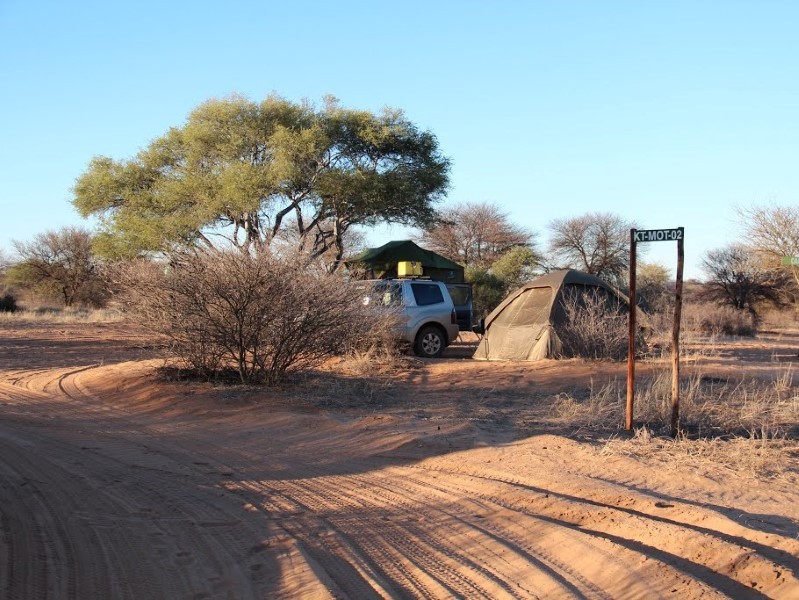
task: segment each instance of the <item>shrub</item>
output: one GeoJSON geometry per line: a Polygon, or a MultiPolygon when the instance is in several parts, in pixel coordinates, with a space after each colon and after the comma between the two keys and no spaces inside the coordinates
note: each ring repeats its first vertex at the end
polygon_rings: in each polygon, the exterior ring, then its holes
{"type": "Polygon", "coordinates": [[[316,269],[301,255],[281,258],[265,253],[255,257],[236,251],[176,256],[165,270],[163,265],[143,263],[118,269],[117,279],[124,292],[124,304],[142,323],[167,339],[174,354],[188,365],[207,376],[214,376],[233,368],[241,382],[279,383],[291,373],[310,368],[331,356],[375,344],[381,329],[376,322],[379,317],[365,312],[369,309],[358,302],[356,289],[337,277],[316,269]]]}
{"type": "Polygon", "coordinates": [[[712,303],[689,303],[684,306],[681,326],[685,330],[711,336],[726,335],[731,335],[751,337],[755,335],[757,331],[755,316],[750,311],[737,309],[727,305],[722,305],[712,303]]]}
{"type": "Polygon", "coordinates": [[[583,291],[567,294],[559,309],[565,312],[566,322],[558,331],[562,348],[559,354],[564,357],[579,357],[591,359],[607,359],[618,360],[627,356],[629,341],[629,326],[626,307],[608,293],[598,289],[592,292],[583,291]]]}
{"type": "Polygon", "coordinates": [[[789,307],[780,309],[769,309],[759,313],[760,317],[759,325],[761,329],[777,330],[794,329],[799,325],[799,316],[797,313],[796,306],[793,305],[789,307]]]}
{"type": "Polygon", "coordinates": [[[465,274],[466,281],[472,284],[473,302],[475,319],[485,318],[493,309],[501,303],[505,295],[505,289],[503,281],[498,277],[484,269],[468,268],[465,274]]]}
{"type": "Polygon", "coordinates": [[[0,312],[17,312],[18,308],[15,297],[10,294],[6,294],[0,298],[0,312]]]}

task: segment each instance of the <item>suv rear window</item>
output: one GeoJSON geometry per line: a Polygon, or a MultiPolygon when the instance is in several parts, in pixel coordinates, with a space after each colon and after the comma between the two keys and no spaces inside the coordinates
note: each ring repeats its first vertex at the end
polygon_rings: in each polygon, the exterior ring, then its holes
{"type": "Polygon", "coordinates": [[[417,304],[418,306],[430,305],[444,302],[444,298],[439,286],[432,284],[416,283],[412,283],[411,288],[417,304]]]}
{"type": "Polygon", "coordinates": [[[455,285],[448,285],[447,287],[453,302],[456,306],[469,304],[471,301],[471,287],[464,285],[457,286],[455,285]]]}

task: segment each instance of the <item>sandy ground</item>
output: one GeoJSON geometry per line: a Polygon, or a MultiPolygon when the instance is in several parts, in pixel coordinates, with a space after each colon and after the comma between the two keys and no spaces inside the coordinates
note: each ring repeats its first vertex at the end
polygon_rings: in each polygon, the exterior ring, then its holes
{"type": "MultiPolygon", "coordinates": [[[[709,466],[688,470],[659,461],[602,452],[599,436],[541,419],[556,393],[580,393],[610,378],[626,376],[625,365],[546,361],[536,364],[468,361],[469,343],[451,348],[443,361],[415,361],[407,371],[373,381],[327,370],[274,390],[167,381],[157,375],[151,350],[122,325],[22,323],[0,323],[0,597],[9,599],[188,598],[799,598],[799,498],[796,456],[780,478],[765,479],[751,473],[709,466]]],[[[778,377],[796,358],[799,336],[769,336],[745,345],[731,344],[700,360],[707,373],[750,372],[765,379],[778,377]]]]}

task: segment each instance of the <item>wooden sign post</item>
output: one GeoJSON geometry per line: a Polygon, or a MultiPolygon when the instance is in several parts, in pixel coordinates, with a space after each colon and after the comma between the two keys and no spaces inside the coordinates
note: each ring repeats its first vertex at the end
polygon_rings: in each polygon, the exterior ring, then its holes
{"type": "Polygon", "coordinates": [[[630,301],[629,324],[628,363],[627,396],[625,422],[625,429],[630,432],[633,427],[635,365],[636,315],[637,306],[636,291],[636,247],[638,242],[677,241],[678,247],[675,298],[674,320],[672,330],[672,369],[671,436],[676,437],[679,432],[679,373],[680,369],[679,358],[679,340],[682,304],[684,253],[684,227],[671,229],[649,230],[630,229],[630,301]]]}

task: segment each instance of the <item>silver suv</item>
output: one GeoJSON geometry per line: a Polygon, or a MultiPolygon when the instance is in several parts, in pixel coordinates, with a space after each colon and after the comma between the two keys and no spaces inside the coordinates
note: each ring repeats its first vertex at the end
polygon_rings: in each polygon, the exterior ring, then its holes
{"type": "Polygon", "coordinates": [[[442,282],[423,279],[389,279],[364,281],[364,304],[381,309],[396,311],[399,317],[400,325],[399,337],[404,341],[410,343],[418,356],[429,358],[440,357],[444,349],[458,337],[459,329],[455,308],[446,285],[442,282]]]}

